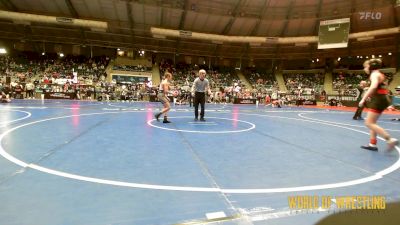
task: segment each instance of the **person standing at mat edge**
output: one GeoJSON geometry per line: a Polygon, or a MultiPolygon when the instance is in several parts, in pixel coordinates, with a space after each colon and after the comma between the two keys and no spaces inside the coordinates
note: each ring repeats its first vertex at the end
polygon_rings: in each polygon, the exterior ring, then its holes
{"type": "Polygon", "coordinates": [[[370,144],[360,147],[367,150],[377,151],[377,135],[379,135],[385,139],[387,143],[388,150],[393,150],[395,146],[399,143],[397,139],[391,137],[391,135],[385,130],[376,124],[378,119],[382,113],[387,107],[391,105],[391,101],[388,88],[387,90],[387,81],[385,76],[380,70],[382,67],[382,61],[379,59],[372,59],[364,62],[364,71],[368,74],[370,74],[370,79],[371,83],[368,90],[359,103],[359,107],[363,107],[365,104],[368,109],[368,112],[365,124],[370,130],[370,144]],[[367,102],[368,98],[370,100],[367,102]]]}
{"type": "Polygon", "coordinates": [[[205,103],[206,99],[205,92],[207,90],[209,94],[211,93],[209,85],[209,81],[205,78],[206,74],[206,70],[202,69],[200,70],[199,71],[199,77],[194,80],[191,91],[194,96],[195,117],[195,121],[199,120],[198,119],[198,108],[199,104],[201,105],[200,120],[201,121],[205,121],[204,117],[205,111],[205,103]]]}
{"type": "Polygon", "coordinates": [[[157,96],[159,100],[163,105],[164,107],[161,112],[160,112],[154,115],[158,122],[159,121],[159,117],[163,114],[164,114],[164,118],[163,123],[171,123],[167,118],[167,113],[170,109],[170,100],[167,95],[169,90],[170,82],[172,78],[172,74],[168,72],[165,72],[164,77],[164,78],[161,83],[160,83],[158,96],[157,96]]]}
{"type": "MultiPolygon", "coordinates": [[[[367,82],[362,80],[357,88],[358,93],[357,102],[360,102],[362,98],[364,91],[365,90],[367,86],[367,82]]],[[[362,114],[364,107],[361,107],[359,105],[353,117],[354,120],[363,120],[362,115],[362,114]]]]}

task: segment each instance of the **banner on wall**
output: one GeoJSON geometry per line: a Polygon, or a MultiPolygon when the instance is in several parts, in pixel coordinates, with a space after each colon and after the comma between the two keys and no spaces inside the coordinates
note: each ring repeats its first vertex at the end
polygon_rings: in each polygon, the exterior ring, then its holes
{"type": "Polygon", "coordinates": [[[234,104],[256,104],[257,99],[246,99],[238,98],[234,98],[234,104]]]}

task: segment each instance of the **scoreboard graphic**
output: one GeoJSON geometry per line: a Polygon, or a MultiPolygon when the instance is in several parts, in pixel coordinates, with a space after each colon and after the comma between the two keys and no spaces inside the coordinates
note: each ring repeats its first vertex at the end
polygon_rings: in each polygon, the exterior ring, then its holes
{"type": "Polygon", "coordinates": [[[339,19],[322,21],[320,22],[319,31],[318,49],[344,48],[348,47],[348,42],[350,27],[350,18],[342,18],[344,19],[339,19]]]}

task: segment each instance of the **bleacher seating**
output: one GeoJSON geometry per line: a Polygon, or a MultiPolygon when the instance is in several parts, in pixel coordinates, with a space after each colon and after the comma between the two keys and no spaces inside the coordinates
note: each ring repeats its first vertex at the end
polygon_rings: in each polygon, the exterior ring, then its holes
{"type": "Polygon", "coordinates": [[[261,90],[262,89],[269,89],[278,88],[278,84],[274,75],[272,72],[268,72],[260,69],[258,70],[254,68],[246,68],[243,72],[243,73],[252,86],[253,89],[261,90]]]}
{"type": "Polygon", "coordinates": [[[324,82],[325,74],[321,73],[286,73],[288,74],[283,74],[284,79],[287,89],[287,90],[292,92],[300,88],[305,89],[311,89],[315,91],[319,91],[322,90],[324,82]]]}

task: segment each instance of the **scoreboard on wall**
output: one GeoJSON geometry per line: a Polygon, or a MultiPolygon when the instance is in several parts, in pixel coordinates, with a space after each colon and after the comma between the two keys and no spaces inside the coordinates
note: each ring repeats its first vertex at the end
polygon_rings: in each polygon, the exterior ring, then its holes
{"type": "Polygon", "coordinates": [[[350,18],[345,18],[341,19],[329,20],[324,21],[320,21],[319,32],[318,49],[342,48],[346,48],[348,45],[348,40],[350,28],[350,18]]]}

